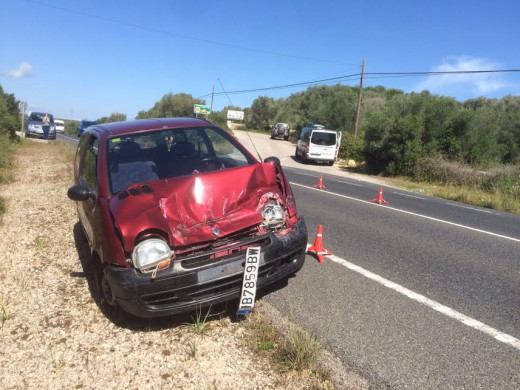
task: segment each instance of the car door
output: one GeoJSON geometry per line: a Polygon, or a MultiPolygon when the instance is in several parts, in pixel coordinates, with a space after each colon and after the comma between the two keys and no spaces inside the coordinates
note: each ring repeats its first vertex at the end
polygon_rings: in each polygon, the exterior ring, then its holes
{"type": "Polygon", "coordinates": [[[84,230],[91,246],[95,237],[95,233],[99,231],[100,227],[100,219],[97,205],[98,195],[98,176],[97,172],[98,168],[99,140],[95,134],[86,132],[80,142],[80,148],[78,148],[79,157],[79,163],[77,167],[78,180],[78,184],[87,186],[91,195],[86,201],[78,202],[78,214],[84,230]]]}

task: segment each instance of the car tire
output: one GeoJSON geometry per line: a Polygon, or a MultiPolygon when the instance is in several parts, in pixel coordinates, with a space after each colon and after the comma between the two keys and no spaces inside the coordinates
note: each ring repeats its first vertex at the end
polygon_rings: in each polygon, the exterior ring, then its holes
{"type": "Polygon", "coordinates": [[[288,136],[284,136],[284,140],[288,141],[289,139],[289,137],[288,136]]]}
{"type": "Polygon", "coordinates": [[[104,267],[98,258],[94,258],[93,261],[94,281],[95,285],[96,301],[102,312],[110,319],[114,322],[121,322],[126,319],[127,315],[121,308],[116,301],[104,272],[104,267]]]}
{"type": "Polygon", "coordinates": [[[330,161],[327,163],[329,166],[333,166],[334,165],[334,161],[330,161]]]}

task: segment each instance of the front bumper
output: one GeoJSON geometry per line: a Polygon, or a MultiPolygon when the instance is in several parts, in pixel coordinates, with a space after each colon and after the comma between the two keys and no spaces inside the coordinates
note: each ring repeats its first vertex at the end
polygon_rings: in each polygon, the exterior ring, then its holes
{"type": "Polygon", "coordinates": [[[301,217],[293,231],[280,238],[271,233],[261,236],[256,236],[243,239],[236,245],[237,251],[233,251],[233,247],[226,247],[228,255],[210,260],[211,255],[220,252],[216,250],[174,260],[172,265],[166,269],[157,271],[156,279],[152,281],[150,273],[142,273],[133,268],[128,269],[111,266],[105,267],[105,273],[117,302],[123,310],[139,317],[158,317],[190,311],[238,298],[241,291],[245,260],[245,246],[261,246],[261,254],[257,288],[261,289],[296,272],[303,266],[307,241],[307,229],[304,221],[301,217]]]}
{"type": "MultiPolygon", "coordinates": [[[[31,137],[44,138],[44,134],[43,130],[31,130],[27,129],[25,135],[29,137],[31,137]]],[[[54,130],[50,130],[48,134],[48,137],[51,138],[55,138],[56,136],[56,131],[54,130]]]]}

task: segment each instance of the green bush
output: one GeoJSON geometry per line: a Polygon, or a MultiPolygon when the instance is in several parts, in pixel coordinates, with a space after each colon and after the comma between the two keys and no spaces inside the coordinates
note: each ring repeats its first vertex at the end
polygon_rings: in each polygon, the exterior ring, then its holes
{"type": "Polygon", "coordinates": [[[363,155],[364,143],[362,138],[356,137],[352,134],[348,132],[343,132],[342,134],[341,143],[338,155],[340,159],[346,160],[351,159],[357,162],[361,162],[364,158],[363,155]]]}

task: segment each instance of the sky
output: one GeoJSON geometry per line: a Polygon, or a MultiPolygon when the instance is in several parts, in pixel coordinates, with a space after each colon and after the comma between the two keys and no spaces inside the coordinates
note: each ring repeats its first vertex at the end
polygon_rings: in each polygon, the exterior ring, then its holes
{"type": "Polygon", "coordinates": [[[148,110],[166,94],[186,93],[211,103],[211,91],[215,91],[213,110],[220,110],[229,105],[247,108],[259,95],[282,99],[304,90],[310,85],[323,85],[319,80],[354,75],[329,82],[355,86],[359,85],[362,61],[366,59],[364,85],[400,89],[406,92],[428,90],[432,93],[453,97],[460,101],[476,97],[499,98],[508,95],[520,95],[520,72],[410,77],[381,77],[369,73],[480,70],[520,70],[520,2],[516,0],[443,0],[433,1],[407,0],[307,1],[269,0],[255,1],[95,0],[0,0],[0,86],[17,99],[28,103],[28,111],[48,111],[57,118],[94,120],[115,113],[124,113],[131,120],[142,110],[148,110]],[[311,81],[304,86],[243,93],[233,91],[272,87],[311,81]]]}

